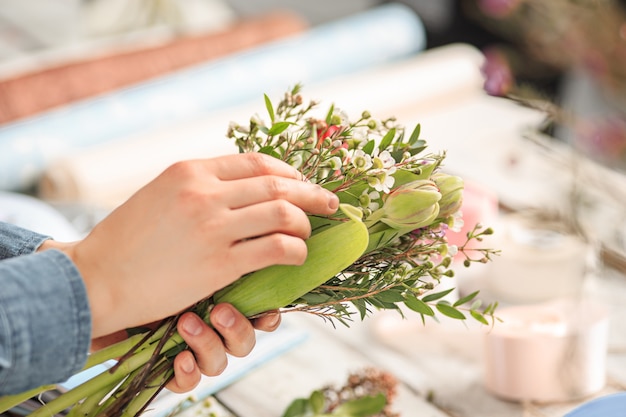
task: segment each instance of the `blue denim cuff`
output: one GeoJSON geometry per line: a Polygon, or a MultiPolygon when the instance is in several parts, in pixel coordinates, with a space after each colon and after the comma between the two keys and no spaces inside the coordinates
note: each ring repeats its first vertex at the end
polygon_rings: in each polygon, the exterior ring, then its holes
{"type": "Polygon", "coordinates": [[[33,232],[5,222],[0,222],[0,260],[13,257],[31,253],[35,251],[44,241],[50,238],[50,237],[33,232]]]}
{"type": "Polygon", "coordinates": [[[76,267],[66,255],[56,250],[49,250],[38,253],[11,258],[0,262],[0,351],[0,395],[17,393],[46,384],[63,382],[82,368],[87,358],[91,341],[91,315],[85,285],[76,267]]]}

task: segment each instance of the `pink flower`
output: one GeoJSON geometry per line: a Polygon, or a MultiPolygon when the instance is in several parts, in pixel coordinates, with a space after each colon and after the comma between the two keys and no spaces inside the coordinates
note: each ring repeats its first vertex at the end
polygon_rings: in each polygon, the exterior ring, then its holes
{"type": "Polygon", "coordinates": [[[318,146],[320,146],[326,138],[333,137],[337,132],[341,131],[341,126],[335,125],[330,125],[330,126],[319,128],[317,132],[318,136],[318,146]]]}
{"type": "Polygon", "coordinates": [[[489,95],[496,96],[504,96],[511,90],[514,84],[514,77],[511,68],[505,55],[503,52],[496,48],[489,48],[483,52],[485,59],[481,71],[485,79],[483,88],[489,95]]]}

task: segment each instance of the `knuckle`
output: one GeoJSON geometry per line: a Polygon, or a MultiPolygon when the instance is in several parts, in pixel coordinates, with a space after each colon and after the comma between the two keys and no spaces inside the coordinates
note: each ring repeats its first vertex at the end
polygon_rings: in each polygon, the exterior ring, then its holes
{"type": "Polygon", "coordinates": [[[268,247],[271,253],[271,256],[276,262],[297,265],[301,265],[306,260],[307,250],[303,240],[294,237],[281,234],[272,235],[268,247]]]}
{"type": "Polygon", "coordinates": [[[194,161],[188,160],[183,161],[179,161],[174,163],[167,168],[165,172],[167,175],[173,177],[175,180],[182,181],[188,180],[197,176],[198,174],[198,164],[194,161]]]}
{"type": "Polygon", "coordinates": [[[270,157],[266,155],[259,153],[249,153],[246,154],[253,171],[254,175],[267,175],[272,171],[271,166],[270,157]]]}
{"type": "Polygon", "coordinates": [[[226,368],[228,364],[228,361],[225,355],[221,361],[215,361],[210,364],[203,373],[208,376],[217,376],[222,374],[226,368]]]}
{"type": "Polygon", "coordinates": [[[284,226],[293,224],[295,220],[291,205],[287,201],[283,200],[276,200],[273,205],[273,214],[279,225],[284,226]]]}
{"type": "Polygon", "coordinates": [[[289,187],[287,183],[283,178],[275,176],[265,176],[266,184],[266,189],[268,193],[270,198],[275,199],[282,199],[286,197],[288,193],[289,187]]]}

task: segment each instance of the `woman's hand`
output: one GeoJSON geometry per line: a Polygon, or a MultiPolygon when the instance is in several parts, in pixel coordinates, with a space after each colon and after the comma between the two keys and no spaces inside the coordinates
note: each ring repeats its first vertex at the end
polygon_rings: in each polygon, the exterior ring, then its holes
{"type": "Polygon", "coordinates": [[[287,164],[267,155],[250,153],[176,163],[139,191],[96,226],[87,237],[65,249],[84,279],[92,312],[92,336],[98,337],[159,320],[177,313],[231,283],[246,273],[274,264],[302,264],[307,255],[305,242],[311,231],[307,213],[330,215],[338,208],[338,197],[319,186],[303,181],[299,172],[287,164]]]}
{"type": "Polygon", "coordinates": [[[276,329],[280,323],[280,313],[276,312],[269,313],[251,322],[242,315],[231,304],[219,304],[211,311],[210,318],[213,329],[204,323],[199,317],[192,313],[184,313],[178,321],[178,331],[191,349],[178,354],[174,362],[175,377],[166,387],[174,392],[186,392],[195,388],[200,381],[201,374],[208,376],[216,376],[222,373],[227,365],[227,353],[236,357],[243,357],[248,355],[252,350],[256,342],[254,330],[272,331],[276,329]]]}
{"type": "MultiPolygon", "coordinates": [[[[245,317],[230,304],[223,303],[215,306],[211,312],[210,319],[212,327],[203,322],[199,316],[190,312],[183,314],[178,321],[177,330],[191,349],[179,353],[174,360],[174,379],[166,386],[170,391],[181,393],[190,391],[197,386],[201,379],[201,375],[216,376],[222,373],[227,364],[227,354],[237,357],[247,356],[252,350],[256,342],[254,329],[271,332],[277,329],[282,319],[278,311],[268,312],[257,319],[249,320],[245,317]]],[[[96,351],[124,339],[128,336],[124,330],[92,340],[91,350],[96,351]]]]}

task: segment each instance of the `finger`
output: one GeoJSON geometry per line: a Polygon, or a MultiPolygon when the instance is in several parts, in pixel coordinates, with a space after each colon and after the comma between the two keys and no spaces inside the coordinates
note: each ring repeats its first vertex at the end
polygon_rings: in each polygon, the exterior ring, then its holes
{"type": "Polygon", "coordinates": [[[257,238],[241,241],[234,244],[231,248],[232,259],[238,259],[237,265],[232,265],[240,276],[241,275],[272,265],[301,265],[306,260],[307,252],[305,241],[299,238],[283,234],[273,234],[257,238]]]}
{"type": "Polygon", "coordinates": [[[171,391],[177,393],[182,393],[190,391],[196,387],[201,380],[201,373],[199,368],[196,363],[193,353],[189,349],[181,352],[175,357],[173,366],[174,372],[174,378],[165,386],[171,391]]]}
{"type": "Polygon", "coordinates": [[[230,213],[232,226],[229,231],[232,240],[236,241],[275,233],[280,233],[305,239],[309,237],[311,232],[311,225],[306,214],[295,206],[284,200],[276,200],[257,204],[236,210],[230,213]]]}
{"type": "Polygon", "coordinates": [[[273,310],[261,314],[260,316],[256,318],[251,320],[251,322],[255,329],[267,332],[271,332],[275,330],[279,327],[282,318],[279,310],[273,310]]]}
{"type": "Polygon", "coordinates": [[[179,332],[194,354],[201,373],[210,376],[216,376],[221,374],[226,367],[228,362],[226,354],[226,349],[219,335],[198,317],[196,314],[188,312],[182,315],[179,320],[177,326],[179,332]]]}
{"type": "Polygon", "coordinates": [[[288,201],[306,212],[318,214],[333,214],[338,207],[339,201],[336,195],[318,185],[297,180],[271,175],[257,177],[235,180],[226,183],[229,189],[237,190],[237,193],[229,193],[228,198],[228,203],[231,209],[237,209],[262,202],[276,200],[284,200],[288,201]]]}
{"type": "Polygon", "coordinates": [[[222,180],[231,180],[268,175],[276,175],[288,178],[302,180],[302,175],[298,170],[286,163],[276,158],[260,153],[247,153],[243,154],[228,155],[217,158],[204,160],[217,177],[222,180]]]}
{"type": "Polygon", "coordinates": [[[249,320],[231,305],[226,303],[222,303],[215,306],[211,312],[210,317],[211,324],[219,333],[222,337],[227,352],[232,355],[238,357],[243,357],[250,353],[254,347],[256,342],[254,328],[249,320]]]}

